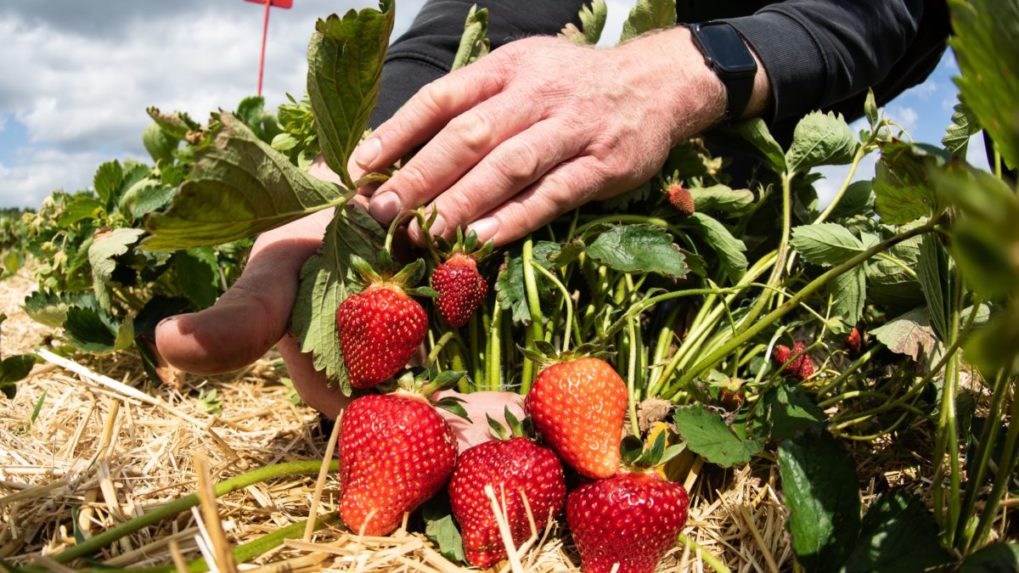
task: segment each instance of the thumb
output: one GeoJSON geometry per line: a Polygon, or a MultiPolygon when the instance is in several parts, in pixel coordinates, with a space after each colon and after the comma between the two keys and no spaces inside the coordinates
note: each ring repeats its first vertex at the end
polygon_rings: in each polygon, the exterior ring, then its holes
{"type": "Polygon", "coordinates": [[[293,222],[263,234],[256,240],[243,273],[233,286],[211,307],[200,312],[175,316],[162,321],[156,328],[156,345],[163,357],[174,367],[193,373],[207,375],[237,370],[257,360],[285,334],[298,287],[298,277],[301,266],[321,245],[325,229],[334,213],[329,209],[293,222]]]}

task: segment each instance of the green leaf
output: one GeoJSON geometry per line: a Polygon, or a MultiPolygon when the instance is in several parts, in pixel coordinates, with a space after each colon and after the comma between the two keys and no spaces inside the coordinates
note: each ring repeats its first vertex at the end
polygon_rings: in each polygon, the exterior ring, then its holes
{"type": "Polygon", "coordinates": [[[988,323],[976,330],[965,342],[964,349],[966,360],[979,368],[985,377],[991,378],[997,372],[1003,369],[1013,374],[1019,373],[1019,307],[1010,304],[1005,310],[992,317],[988,323]]]}
{"type": "Polygon", "coordinates": [[[159,127],[165,131],[169,137],[179,140],[183,139],[187,136],[188,132],[200,130],[201,126],[191,118],[187,113],[183,112],[162,113],[158,108],[152,107],[146,109],[147,113],[159,127]]]}
{"type": "Polygon", "coordinates": [[[748,262],[744,254],[747,246],[742,241],[738,239],[721,223],[709,216],[696,211],[684,220],[684,224],[690,224],[694,233],[701,237],[716,254],[722,271],[725,276],[735,283],[742,277],[748,266],[748,262]]]}
{"type": "Polygon", "coordinates": [[[790,513],[787,525],[792,537],[792,546],[799,561],[807,571],[822,573],[836,571],[849,555],[860,528],[860,502],[855,468],[848,454],[835,438],[826,433],[810,433],[782,442],[778,450],[778,463],[784,502],[790,513]]]}
{"type": "Polygon", "coordinates": [[[138,219],[149,213],[164,208],[170,201],[178,190],[173,186],[167,185],[156,179],[145,179],[133,185],[122,196],[119,203],[119,210],[133,219],[138,219]]]}
{"type": "Polygon", "coordinates": [[[368,8],[358,11],[350,10],[341,18],[335,14],[318,21],[308,49],[308,62],[307,89],[316,122],[318,136],[325,162],[341,179],[346,187],[353,188],[353,182],[347,170],[348,159],[363,135],[377,100],[383,63],[393,25],[395,12],[392,0],[381,0],[379,10],[368,8]]]}
{"type": "Polygon", "coordinates": [[[781,384],[766,394],[764,399],[766,428],[772,440],[778,442],[795,437],[811,429],[823,429],[825,421],[825,414],[805,392],[795,387],[789,387],[784,384],[781,384]]]}
{"type": "Polygon", "coordinates": [[[954,105],[951,123],[941,141],[946,150],[962,157],[966,157],[969,139],[980,131],[979,125],[969,108],[961,100],[954,105]]]}
{"type": "Polygon", "coordinates": [[[66,203],[57,219],[57,224],[61,227],[67,228],[82,220],[95,218],[98,217],[104,208],[104,204],[89,194],[83,193],[72,196],[70,200],[66,203]]]}
{"type": "Polygon", "coordinates": [[[623,25],[623,29],[620,39],[621,43],[653,30],[673,27],[676,23],[677,13],[675,0],[638,0],[623,25]]]}
{"type": "Polygon", "coordinates": [[[871,302],[888,307],[891,312],[902,312],[924,303],[923,295],[914,274],[906,271],[918,268],[920,237],[915,237],[893,247],[882,256],[873,258],[866,264],[868,288],[868,296],[871,302]]]}
{"type": "Polygon", "coordinates": [[[682,253],[677,246],[673,244],[671,235],[661,227],[649,224],[634,224],[614,227],[600,235],[587,249],[587,255],[616,271],[628,273],[654,273],[673,278],[683,278],[687,273],[688,269],[682,253]]]}
{"type": "Polygon", "coordinates": [[[959,573],[1013,573],[1019,569],[1019,543],[996,542],[987,545],[967,557],[962,564],[959,573]]]}
{"type": "Polygon", "coordinates": [[[86,352],[97,353],[105,353],[114,351],[117,342],[118,326],[110,316],[100,309],[73,306],[68,309],[67,316],[63,326],[69,339],[74,346],[86,352]]]}
{"type": "Polygon", "coordinates": [[[921,289],[927,302],[928,315],[932,326],[939,339],[943,342],[949,341],[949,329],[952,310],[951,294],[953,289],[952,285],[950,265],[947,252],[941,244],[936,236],[928,234],[921,238],[920,256],[917,268],[917,272],[921,289]]]}
{"type": "Polygon", "coordinates": [[[842,570],[845,573],[891,573],[932,571],[952,560],[950,555],[941,548],[939,541],[939,528],[924,504],[912,494],[899,491],[884,493],[871,505],[862,521],[862,534],[842,570]]]}
{"type": "Polygon", "coordinates": [[[32,292],[24,301],[23,308],[28,316],[37,322],[53,328],[60,328],[66,319],[67,311],[70,306],[89,306],[95,304],[94,296],[90,293],[78,293],[74,294],[64,293],[59,294],[46,290],[32,292]]]}
{"type": "Polygon", "coordinates": [[[574,43],[581,44],[596,45],[600,39],[607,19],[607,6],[604,0],[593,0],[590,5],[586,4],[581,7],[579,14],[582,32],[571,23],[564,28],[563,33],[574,43]]]}
{"type": "Polygon", "coordinates": [[[1019,100],[1015,96],[1019,91],[1019,47],[1014,40],[1019,34],[1019,5],[1013,0],[949,0],[953,34],[950,41],[962,75],[955,78],[962,99],[969,107],[981,126],[989,133],[1007,164],[1013,167],[1019,166],[1019,100]]]}
{"type": "Polygon", "coordinates": [[[34,365],[36,360],[34,355],[16,355],[3,359],[0,363],[0,393],[2,393],[9,399],[13,399],[16,394],[16,382],[20,381],[28,376],[34,365]]]}
{"type": "Polygon", "coordinates": [[[832,308],[833,315],[840,317],[846,333],[861,320],[866,302],[866,270],[862,264],[835,278],[830,288],[831,293],[834,300],[832,308]]]}
{"type": "Polygon", "coordinates": [[[487,36],[488,24],[488,10],[484,8],[478,9],[477,5],[473,5],[468,13],[458,49],[454,58],[450,71],[456,70],[473,62],[489,53],[491,44],[487,36]]]}
{"type": "Polygon", "coordinates": [[[48,394],[48,390],[44,390],[34,405],[32,413],[30,417],[30,425],[35,423],[38,417],[41,412],[42,407],[48,394]]]}
{"type": "Polygon", "coordinates": [[[860,180],[850,184],[842,198],[832,212],[831,217],[832,220],[844,219],[858,215],[872,215],[875,200],[871,180],[860,180]]]}
{"type": "Polygon", "coordinates": [[[155,123],[151,123],[146,128],[143,133],[142,139],[143,145],[155,163],[161,160],[168,161],[172,161],[173,155],[180,143],[180,138],[174,138],[170,134],[155,123]]]}
{"type": "MultiPolygon", "coordinates": [[[[519,324],[528,324],[530,320],[530,314],[527,301],[524,281],[522,256],[518,254],[514,256],[507,252],[505,268],[499,273],[496,282],[496,291],[500,306],[504,310],[510,310],[513,322],[519,324]]],[[[550,261],[555,260],[560,251],[560,244],[548,241],[539,241],[534,244],[533,253],[533,260],[547,269],[552,271],[554,264],[550,261]]],[[[538,279],[537,284],[540,299],[546,297],[552,293],[555,287],[548,281],[538,279]]]]}
{"type": "Polygon", "coordinates": [[[825,266],[831,266],[840,264],[867,250],[862,242],[846,228],[840,225],[832,223],[821,223],[796,227],[792,231],[791,244],[802,256],[809,263],[825,266]]]}
{"type": "Polygon", "coordinates": [[[864,107],[865,114],[872,130],[876,128],[880,118],[875,96],[872,89],[869,89],[865,100],[864,107]]]}
{"type": "Polygon", "coordinates": [[[786,171],[786,157],[781,147],[771,134],[763,120],[758,118],[748,120],[716,129],[709,134],[710,139],[719,141],[725,147],[748,152],[755,156],[768,168],[775,173],[781,174],[786,171]]]}
{"type": "Polygon", "coordinates": [[[937,204],[926,174],[929,166],[939,163],[939,158],[930,154],[929,149],[903,142],[893,142],[882,145],[881,156],[876,165],[873,183],[873,190],[875,194],[875,207],[883,222],[890,225],[903,225],[924,217],[931,215],[937,204]]]}
{"type": "Polygon", "coordinates": [[[678,408],[675,413],[674,419],[679,435],[685,440],[690,450],[702,456],[709,462],[724,467],[730,467],[735,464],[744,464],[749,462],[752,456],[760,452],[763,446],[759,440],[741,438],[728,426],[719,414],[706,410],[701,404],[678,408]]]}
{"type": "Polygon", "coordinates": [[[733,217],[748,213],[754,201],[754,194],[748,189],[733,189],[725,185],[718,184],[708,187],[690,187],[689,191],[694,201],[695,211],[701,213],[710,213],[724,216],[733,217]]]}
{"type": "Polygon", "coordinates": [[[102,204],[108,207],[112,206],[122,184],[124,175],[123,170],[119,162],[114,160],[101,164],[94,175],[93,184],[94,189],[102,204]]]}
{"type": "Polygon", "coordinates": [[[140,229],[122,228],[107,232],[101,232],[97,234],[88,250],[88,257],[92,269],[93,285],[97,300],[102,308],[108,311],[112,309],[111,286],[112,275],[116,267],[115,258],[128,252],[129,248],[140,238],[144,231],[140,229]]]}
{"type": "Polygon", "coordinates": [[[353,292],[351,282],[355,278],[350,259],[355,255],[366,260],[374,259],[383,246],[386,232],[373,218],[360,208],[348,205],[336,215],[326,230],[322,252],[310,258],[302,268],[299,291],[291,316],[291,331],[300,343],[302,352],[313,352],[315,367],[349,394],[350,388],[340,348],[335,316],[339,304],[353,292]]]}
{"type": "Polygon", "coordinates": [[[830,112],[826,114],[818,110],[807,115],[798,122],[794,130],[793,140],[785,157],[788,171],[804,173],[817,166],[846,164],[851,162],[858,146],[855,136],[841,115],[836,115],[830,112]]]}
{"type": "Polygon", "coordinates": [[[290,222],[327,207],[343,204],[353,193],[333,184],[312,178],[290,163],[289,159],[258,139],[249,128],[232,116],[224,113],[220,115],[222,129],[217,133],[211,146],[200,151],[189,180],[185,182],[166,213],[152,214],[146,219],[146,228],[152,235],[141,244],[144,249],[154,251],[216,245],[251,236],[290,222]]]}
{"type": "Polygon", "coordinates": [[[436,496],[422,506],[422,517],[425,522],[425,534],[438,548],[440,553],[446,558],[454,562],[464,562],[465,558],[461,534],[453,519],[447,496],[436,496]]]}
{"type": "Polygon", "coordinates": [[[179,251],[174,254],[172,260],[177,285],[180,290],[197,309],[203,309],[211,306],[219,295],[220,291],[218,267],[215,255],[211,248],[196,248],[185,251],[179,251]]]}
{"type": "Polygon", "coordinates": [[[912,310],[889,321],[880,327],[874,329],[869,333],[894,353],[910,356],[919,363],[931,355],[937,344],[937,338],[931,327],[927,308],[921,307],[912,310]]]}

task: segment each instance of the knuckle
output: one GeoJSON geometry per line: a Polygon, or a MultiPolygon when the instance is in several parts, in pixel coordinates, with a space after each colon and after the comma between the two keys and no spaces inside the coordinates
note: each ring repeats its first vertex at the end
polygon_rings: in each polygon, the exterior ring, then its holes
{"type": "Polygon", "coordinates": [[[443,77],[424,86],[419,93],[420,101],[424,107],[427,113],[436,114],[452,105],[454,96],[449,84],[443,77]]]}
{"type": "Polygon", "coordinates": [[[499,173],[510,183],[517,186],[531,182],[539,176],[542,163],[539,154],[532,143],[524,142],[506,144],[506,148],[499,153],[494,160],[494,168],[499,173]]]}
{"type": "Polygon", "coordinates": [[[449,128],[457,143],[471,151],[477,153],[487,151],[490,145],[492,130],[492,122],[486,113],[475,110],[461,115],[453,119],[449,124],[449,128]]]}
{"type": "Polygon", "coordinates": [[[418,166],[416,162],[410,162],[398,171],[393,177],[390,182],[390,190],[395,192],[402,196],[402,198],[406,204],[408,199],[412,199],[425,192],[430,188],[431,180],[427,174],[418,166]]]}

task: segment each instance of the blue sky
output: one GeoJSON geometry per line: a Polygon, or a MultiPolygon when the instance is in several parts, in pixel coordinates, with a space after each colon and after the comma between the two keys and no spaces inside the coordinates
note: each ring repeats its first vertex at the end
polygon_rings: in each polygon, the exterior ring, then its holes
{"type": "MultiPolygon", "coordinates": [[[[218,107],[232,108],[239,100],[255,91],[262,13],[260,6],[238,0],[178,0],[158,3],[133,0],[107,0],[100,4],[75,0],[5,0],[0,6],[0,37],[5,38],[5,57],[0,60],[0,206],[35,206],[54,189],[75,190],[89,187],[95,167],[111,158],[147,159],[139,137],[149,120],[144,111],[147,106],[186,111],[200,119],[218,107]]],[[[303,94],[306,43],[315,19],[338,9],[376,4],[371,0],[337,3],[333,0],[296,0],[294,10],[274,10],[270,29],[265,91],[271,109],[284,101],[284,93],[303,94]]],[[[950,77],[958,71],[949,53],[926,82],[906,92],[886,107],[887,115],[902,123],[918,141],[938,142],[948,124],[957,91],[950,77]]],[[[616,39],[632,0],[610,0],[605,39],[616,39]]],[[[396,35],[404,31],[424,0],[398,1],[396,35]]],[[[825,169],[828,180],[819,185],[822,196],[830,194],[844,175],[845,168],[825,169]]],[[[860,176],[872,174],[873,160],[861,165],[860,176]]],[[[982,152],[982,146],[973,145],[971,158],[982,152]]]]}

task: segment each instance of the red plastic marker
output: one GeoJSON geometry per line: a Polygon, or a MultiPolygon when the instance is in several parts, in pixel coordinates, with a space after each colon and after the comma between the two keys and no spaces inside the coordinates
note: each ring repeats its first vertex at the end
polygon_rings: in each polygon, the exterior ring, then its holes
{"type": "Polygon", "coordinates": [[[262,92],[266,46],[270,9],[272,7],[276,7],[284,9],[290,9],[293,5],[293,0],[246,0],[244,1],[265,5],[261,51],[260,57],[257,95],[261,96],[262,92]]]}

